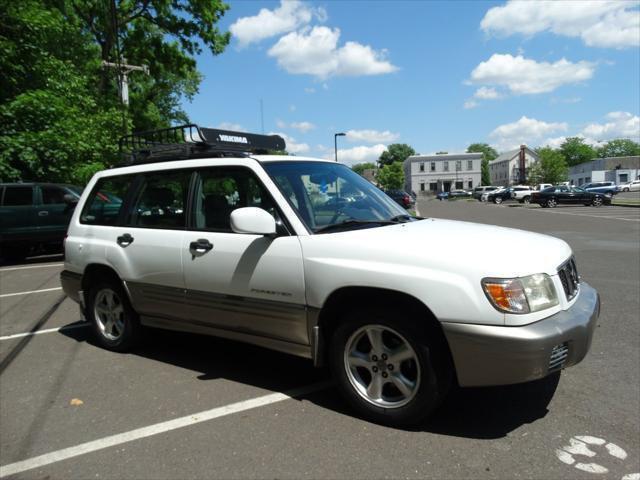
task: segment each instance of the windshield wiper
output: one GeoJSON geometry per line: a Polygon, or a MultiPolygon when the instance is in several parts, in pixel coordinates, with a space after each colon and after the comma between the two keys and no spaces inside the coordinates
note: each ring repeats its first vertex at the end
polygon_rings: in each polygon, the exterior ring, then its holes
{"type": "Polygon", "coordinates": [[[341,222],[324,226],[316,229],[314,233],[325,233],[332,230],[338,230],[344,228],[348,228],[354,226],[379,225],[390,225],[399,223],[399,221],[387,220],[346,220],[341,222]]]}
{"type": "Polygon", "coordinates": [[[422,217],[414,217],[408,214],[400,214],[388,219],[388,221],[396,223],[406,223],[413,219],[416,220],[421,220],[424,218],[422,217]]]}

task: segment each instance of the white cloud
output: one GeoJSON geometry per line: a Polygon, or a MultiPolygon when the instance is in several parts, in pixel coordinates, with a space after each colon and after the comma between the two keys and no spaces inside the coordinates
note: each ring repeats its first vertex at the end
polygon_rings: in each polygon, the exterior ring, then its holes
{"type": "Polygon", "coordinates": [[[269,49],[268,55],[276,58],[278,65],[289,73],[312,75],[321,79],[333,76],[355,76],[384,74],[394,72],[397,68],[386,60],[386,50],[376,51],[369,46],[360,44],[356,42],[347,42],[342,46],[338,46],[340,30],[321,26],[316,26],[311,29],[307,27],[300,31],[292,32],[280,38],[276,44],[269,49]]]}
{"type": "Polygon", "coordinates": [[[515,57],[509,54],[493,54],[488,60],[479,64],[471,73],[471,82],[478,84],[501,85],[506,87],[514,94],[534,94],[552,91],[565,84],[572,84],[585,81],[592,77],[595,69],[594,64],[584,61],[573,63],[563,58],[553,63],[545,62],[537,62],[519,55],[515,57]]]}
{"type": "Polygon", "coordinates": [[[221,122],[215,128],[221,129],[225,130],[240,131],[245,131],[244,127],[239,124],[230,122],[221,122]]]}
{"type": "Polygon", "coordinates": [[[346,139],[351,142],[380,143],[389,143],[396,140],[401,136],[397,133],[393,133],[388,130],[381,131],[365,129],[363,130],[348,130],[346,133],[346,139]]]}
{"type": "Polygon", "coordinates": [[[474,100],[466,100],[463,105],[465,109],[472,109],[477,107],[480,105],[474,100]]]}
{"type": "Polygon", "coordinates": [[[640,117],[627,112],[609,112],[605,117],[608,121],[604,123],[592,123],[583,129],[582,135],[588,138],[593,138],[597,141],[609,140],[617,138],[629,138],[637,140],[640,139],[640,117]]]}
{"type": "Polygon", "coordinates": [[[568,126],[566,122],[550,123],[522,116],[518,121],[512,123],[501,125],[494,129],[489,136],[492,140],[495,147],[500,151],[516,148],[522,144],[533,146],[539,144],[541,139],[551,134],[558,132],[567,130],[568,126]]]}
{"type": "Polygon", "coordinates": [[[482,86],[474,94],[475,98],[486,100],[491,100],[500,98],[500,95],[495,88],[486,87],[482,86]]]}
{"type": "Polygon", "coordinates": [[[291,122],[290,127],[299,131],[302,133],[305,133],[316,128],[316,127],[317,126],[310,122],[306,121],[301,121],[303,122],[291,122]]]}
{"type": "Polygon", "coordinates": [[[286,144],[286,151],[290,153],[296,154],[305,153],[309,151],[310,149],[309,145],[305,143],[299,143],[292,137],[284,133],[280,132],[271,132],[267,135],[279,135],[285,140],[286,144]]]}
{"type": "Polygon", "coordinates": [[[307,133],[307,132],[316,128],[316,125],[310,122],[306,121],[297,122],[293,122],[288,124],[280,119],[276,120],[276,125],[278,129],[286,129],[290,128],[295,129],[303,133],[307,133]]]}
{"type": "MultiPolygon", "coordinates": [[[[338,161],[351,166],[358,163],[369,162],[377,162],[382,152],[386,150],[386,146],[383,144],[377,144],[372,146],[358,146],[347,149],[338,149],[338,161]]],[[[333,159],[334,155],[327,155],[326,158],[333,159]]]]}
{"type": "Polygon", "coordinates": [[[558,35],[581,38],[587,46],[622,48],[640,46],[640,12],[637,8],[638,3],[634,1],[598,1],[588,0],[584,1],[568,0],[540,1],[517,1],[511,0],[504,5],[489,9],[481,22],[481,27],[485,32],[506,36],[517,34],[531,36],[537,33],[548,31],[558,35]]]}
{"type": "Polygon", "coordinates": [[[267,38],[293,31],[309,23],[314,17],[321,21],[326,20],[326,11],[321,8],[314,8],[298,0],[281,0],[280,6],[273,10],[262,8],[256,16],[242,17],[232,24],[229,28],[233,36],[237,38],[241,48],[253,43],[258,42],[267,38]]]}

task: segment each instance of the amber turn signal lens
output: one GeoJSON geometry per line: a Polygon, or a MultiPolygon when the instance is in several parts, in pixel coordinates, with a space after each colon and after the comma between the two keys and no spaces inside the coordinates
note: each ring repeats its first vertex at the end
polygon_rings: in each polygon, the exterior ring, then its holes
{"type": "Polygon", "coordinates": [[[490,296],[495,304],[499,307],[506,310],[510,310],[511,305],[508,299],[508,294],[506,291],[504,284],[486,283],[485,286],[487,292],[490,296]]]}

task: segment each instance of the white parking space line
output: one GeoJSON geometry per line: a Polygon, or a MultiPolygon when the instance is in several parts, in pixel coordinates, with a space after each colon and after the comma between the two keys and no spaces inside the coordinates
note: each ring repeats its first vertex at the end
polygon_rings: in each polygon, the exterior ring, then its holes
{"type": "Polygon", "coordinates": [[[62,287],[54,287],[56,288],[51,288],[38,290],[30,291],[20,292],[5,294],[0,295],[0,298],[4,298],[9,297],[23,295],[38,293],[42,293],[54,291],[62,290],[62,287]]]}
{"type": "Polygon", "coordinates": [[[79,324],[47,329],[38,330],[33,332],[28,332],[15,334],[4,336],[0,336],[0,341],[8,340],[13,339],[31,336],[48,333],[63,331],[90,326],[90,323],[82,323],[84,324],[79,324]]]}
{"type": "Polygon", "coordinates": [[[18,474],[22,472],[114,446],[171,431],[248,410],[272,404],[324,389],[328,386],[329,382],[323,382],[281,393],[274,393],[197,413],[118,434],[113,435],[49,453],[0,467],[0,477],[18,474]]]}
{"type": "Polygon", "coordinates": [[[64,266],[64,263],[58,263],[54,264],[36,265],[29,266],[13,267],[9,267],[0,269],[0,272],[11,271],[20,270],[31,269],[44,268],[57,267],[64,266]]]}
{"type": "Polygon", "coordinates": [[[529,211],[535,211],[543,213],[566,215],[581,216],[594,218],[607,219],[619,220],[640,222],[640,216],[635,216],[635,218],[625,218],[618,216],[597,215],[571,212],[545,210],[532,209],[529,211]]]}

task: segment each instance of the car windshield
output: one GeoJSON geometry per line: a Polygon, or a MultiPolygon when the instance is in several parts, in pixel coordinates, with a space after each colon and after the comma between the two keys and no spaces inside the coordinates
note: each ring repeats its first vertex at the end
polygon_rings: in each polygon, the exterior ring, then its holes
{"type": "Polygon", "coordinates": [[[415,220],[394,201],[368,181],[344,165],[335,163],[304,161],[284,161],[282,162],[266,162],[263,166],[305,225],[313,232],[326,232],[344,229],[371,227],[415,220]]]}

